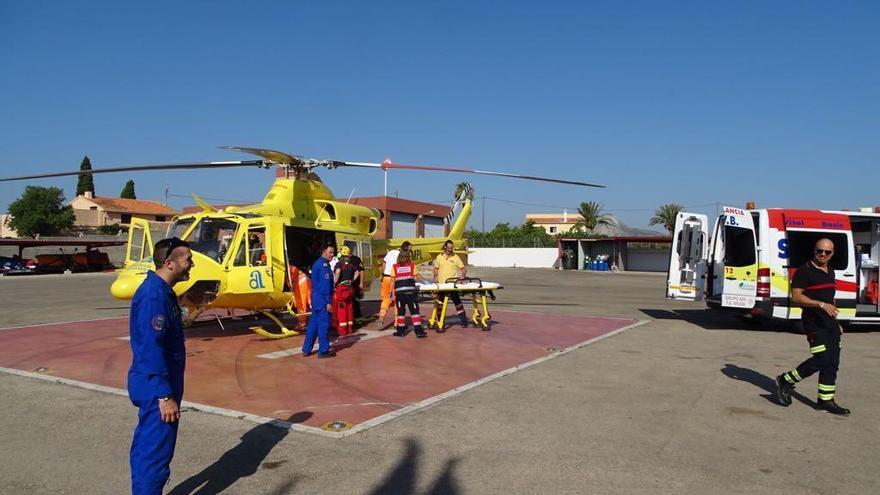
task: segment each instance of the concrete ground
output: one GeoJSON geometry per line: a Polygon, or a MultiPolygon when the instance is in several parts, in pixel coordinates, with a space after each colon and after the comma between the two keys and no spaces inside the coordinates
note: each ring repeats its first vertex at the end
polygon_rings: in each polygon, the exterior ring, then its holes
{"type": "MultiPolygon", "coordinates": [[[[478,387],[363,433],[336,440],[199,412],[185,412],[168,493],[284,494],[289,493],[653,493],[876,493],[880,461],[875,448],[880,435],[880,405],[876,384],[880,379],[880,333],[862,329],[845,335],[837,399],[855,412],[846,419],[813,410],[815,376],[802,384],[791,408],[780,407],[772,401],[773,377],[807,357],[806,340],[782,326],[754,327],[728,316],[711,314],[698,304],[668,302],[663,297],[664,277],[655,274],[570,272],[535,269],[472,269],[472,274],[505,284],[496,307],[508,310],[632,317],[652,322],[478,387]]],[[[127,454],[136,411],[124,397],[0,373],[0,439],[0,493],[126,493],[128,485],[127,454]]],[[[128,308],[108,295],[112,274],[0,278],[0,327],[125,315],[128,308]]]]}

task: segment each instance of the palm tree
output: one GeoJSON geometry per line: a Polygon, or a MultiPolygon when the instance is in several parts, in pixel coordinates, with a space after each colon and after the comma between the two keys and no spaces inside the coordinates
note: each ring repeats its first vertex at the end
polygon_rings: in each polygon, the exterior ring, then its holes
{"type": "Polygon", "coordinates": [[[597,202],[591,201],[579,203],[578,212],[581,218],[571,227],[575,230],[583,228],[592,230],[601,225],[609,226],[613,224],[613,218],[609,215],[605,215],[603,211],[603,205],[597,202]]]}
{"type": "Polygon", "coordinates": [[[467,192],[464,198],[472,202],[474,198],[474,190],[472,185],[468,182],[462,182],[456,185],[454,195],[454,199],[458,200],[462,192],[466,190],[467,192]]]}
{"type": "Polygon", "coordinates": [[[649,222],[649,225],[663,225],[666,230],[671,234],[673,233],[676,217],[685,208],[681,205],[673,203],[671,204],[665,204],[659,207],[654,213],[654,215],[649,222]]]}

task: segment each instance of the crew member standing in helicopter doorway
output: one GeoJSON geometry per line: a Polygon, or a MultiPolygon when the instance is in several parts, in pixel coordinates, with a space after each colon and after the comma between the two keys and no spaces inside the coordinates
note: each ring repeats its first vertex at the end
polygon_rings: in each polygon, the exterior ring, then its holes
{"type": "Polygon", "coordinates": [[[335,247],[329,243],[324,245],[320,257],[316,260],[311,269],[311,304],[312,312],[308,323],[306,335],[302,349],[303,357],[310,357],[316,337],[318,341],[318,358],[327,358],[335,356],[334,352],[330,350],[330,346],[328,334],[330,323],[330,316],[333,310],[332,298],[334,290],[333,274],[329,262],[334,257],[335,247]]]}
{"type": "Polygon", "coordinates": [[[351,250],[347,245],[340,247],[340,260],[337,264],[334,270],[335,287],[334,298],[335,311],[333,316],[337,326],[338,335],[343,338],[352,332],[354,324],[354,312],[353,301],[355,294],[355,288],[357,287],[359,274],[356,267],[351,261],[351,250]]]}
{"type": "Polygon", "coordinates": [[[177,297],[172,288],[176,283],[188,280],[193,263],[191,253],[187,243],[175,237],[157,242],[153,251],[155,272],[147,272],[146,278],[134,294],[130,312],[130,343],[132,351],[132,363],[128,373],[128,393],[133,404],[138,407],[138,423],[134,432],[130,455],[132,493],[136,495],[160,495],[170,476],[170,466],[176,443],[184,385],[185,349],[180,310],[177,297]]]}

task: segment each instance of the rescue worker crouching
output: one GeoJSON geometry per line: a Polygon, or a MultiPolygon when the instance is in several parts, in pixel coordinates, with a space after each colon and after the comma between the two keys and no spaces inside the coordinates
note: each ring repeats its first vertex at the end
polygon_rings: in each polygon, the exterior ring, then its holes
{"type": "Polygon", "coordinates": [[[130,453],[131,479],[132,493],[136,495],[160,495],[170,475],[170,464],[174,453],[180,416],[180,405],[184,391],[185,347],[181,313],[177,297],[172,288],[177,283],[189,279],[189,272],[194,265],[188,244],[175,237],[156,242],[153,253],[155,272],[149,271],[132,299],[130,315],[130,343],[132,351],[132,363],[128,373],[127,390],[132,403],[138,407],[138,423],[134,432],[130,453]]]}

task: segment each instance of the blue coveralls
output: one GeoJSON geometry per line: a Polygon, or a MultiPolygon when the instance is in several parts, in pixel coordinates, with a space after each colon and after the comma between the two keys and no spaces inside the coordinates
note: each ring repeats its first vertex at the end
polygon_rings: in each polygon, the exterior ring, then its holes
{"type": "Polygon", "coordinates": [[[311,306],[312,312],[308,323],[306,335],[302,349],[302,353],[311,353],[316,337],[318,341],[318,354],[329,352],[330,348],[328,334],[330,323],[330,315],[327,310],[327,305],[332,303],[332,298],[334,287],[333,274],[328,261],[320,256],[311,267],[311,306]]]}
{"type": "Polygon", "coordinates": [[[136,495],[147,494],[160,494],[170,475],[170,466],[176,442],[178,422],[168,423],[162,422],[159,407],[159,397],[170,396],[180,405],[184,387],[185,348],[180,310],[175,293],[167,283],[153,272],[149,271],[145,280],[137,290],[132,300],[130,315],[130,341],[133,357],[128,376],[128,392],[132,403],[139,408],[137,426],[134,432],[130,453],[132,493],[136,495]]]}

